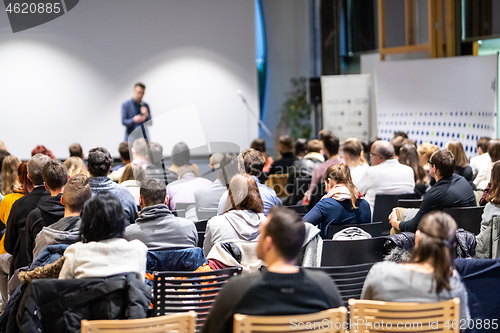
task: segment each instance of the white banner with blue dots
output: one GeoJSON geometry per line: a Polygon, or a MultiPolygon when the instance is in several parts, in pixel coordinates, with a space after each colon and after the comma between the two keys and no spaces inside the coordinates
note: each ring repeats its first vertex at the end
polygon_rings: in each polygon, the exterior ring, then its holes
{"type": "Polygon", "coordinates": [[[477,57],[473,56],[403,61],[385,61],[378,64],[376,74],[376,92],[378,136],[389,141],[395,131],[403,131],[418,144],[428,142],[443,148],[447,141],[458,140],[462,142],[468,157],[477,156],[476,141],[483,136],[496,137],[497,115],[497,55],[477,57]]]}

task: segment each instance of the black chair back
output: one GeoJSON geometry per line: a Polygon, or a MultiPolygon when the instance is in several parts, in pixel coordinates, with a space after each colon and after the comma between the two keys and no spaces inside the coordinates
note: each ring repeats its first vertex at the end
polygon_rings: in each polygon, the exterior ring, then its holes
{"type": "Polygon", "coordinates": [[[311,178],[296,178],[294,184],[293,192],[290,195],[289,203],[291,204],[295,204],[299,201],[302,200],[307,190],[309,190],[310,185],[311,181],[311,178]]]}
{"type": "Polygon", "coordinates": [[[476,207],[464,207],[444,208],[444,212],[450,214],[455,220],[457,224],[458,228],[462,228],[467,231],[471,232],[477,235],[480,233],[480,227],[482,219],[482,215],[484,210],[484,206],[480,206],[476,207]]]}
{"type": "Polygon", "coordinates": [[[319,270],[324,272],[329,275],[336,285],[343,300],[343,304],[342,305],[347,307],[349,298],[360,299],[364,282],[369,271],[374,264],[375,263],[366,263],[364,264],[345,266],[330,267],[308,268],[312,270],[319,270]]]}
{"type": "Polygon", "coordinates": [[[321,267],[336,266],[346,266],[383,261],[385,237],[374,237],[376,238],[353,240],[324,240],[321,261],[321,267]]]}
{"type": "Polygon", "coordinates": [[[358,224],[349,224],[341,225],[329,224],[327,231],[327,239],[331,239],[336,233],[341,231],[344,229],[351,227],[357,227],[367,232],[373,237],[378,237],[382,236],[382,233],[385,227],[383,222],[372,222],[374,223],[358,224]]]}
{"type": "Polygon", "coordinates": [[[420,207],[422,203],[423,199],[400,199],[399,201],[398,199],[397,207],[406,208],[420,208],[420,207]]]}
{"type": "Polygon", "coordinates": [[[198,234],[198,240],[197,247],[203,248],[204,241],[205,235],[206,232],[204,231],[199,231],[197,232],[198,234]]]}
{"type": "Polygon", "coordinates": [[[302,205],[296,205],[292,206],[285,207],[293,210],[298,214],[305,214],[306,212],[306,206],[302,205]]]}
{"type": "Polygon", "coordinates": [[[207,220],[203,220],[195,221],[194,223],[198,232],[203,231],[203,232],[206,231],[206,225],[207,227],[208,218],[207,220]]]}
{"type": "Polygon", "coordinates": [[[311,194],[309,203],[307,206],[307,211],[311,210],[321,199],[326,193],[325,188],[324,182],[322,182],[316,186],[311,194]]]}
{"type": "MultiPolygon", "coordinates": [[[[372,221],[377,221],[388,222],[388,218],[391,213],[393,208],[397,207],[398,200],[403,199],[415,199],[416,195],[413,193],[406,194],[376,194],[375,199],[373,217],[372,221]]],[[[382,234],[385,235],[389,235],[391,227],[390,223],[384,223],[385,228],[382,234]]]]}
{"type": "Polygon", "coordinates": [[[227,282],[228,278],[241,274],[243,268],[237,267],[207,272],[155,272],[153,282],[153,317],[161,316],[174,313],[185,312],[193,310],[198,313],[196,324],[197,331],[201,330],[202,326],[219,291],[227,282]]]}

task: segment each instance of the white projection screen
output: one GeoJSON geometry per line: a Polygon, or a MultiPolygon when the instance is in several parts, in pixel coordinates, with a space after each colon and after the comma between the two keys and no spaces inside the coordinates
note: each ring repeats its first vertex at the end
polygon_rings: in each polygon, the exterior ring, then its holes
{"type": "Polygon", "coordinates": [[[447,141],[458,140],[462,142],[468,157],[477,156],[476,143],[477,139],[483,136],[496,137],[497,115],[497,55],[489,56],[469,56],[448,58],[401,61],[386,61],[378,63],[376,71],[376,91],[378,136],[389,141],[395,131],[403,131],[418,144],[429,142],[443,148],[447,141]]]}
{"type": "Polygon", "coordinates": [[[93,147],[104,146],[117,158],[119,143],[124,140],[125,127],[121,123],[121,104],[131,97],[135,82],[143,82],[147,86],[144,101],[150,105],[153,121],[150,130],[151,140],[161,143],[167,157],[176,141],[185,141],[192,149],[212,142],[229,142],[245,149],[258,134],[258,126],[235,91],[241,90],[252,109],[259,113],[255,46],[255,14],[254,1],[214,0],[209,1],[187,0],[82,0],[70,11],[54,20],[29,30],[13,33],[5,11],[0,11],[0,92],[2,99],[0,106],[0,140],[4,141],[9,151],[21,159],[28,159],[33,148],[41,143],[50,149],[57,158],[66,159],[69,155],[68,148],[71,143],[80,143],[86,153],[93,147]]]}

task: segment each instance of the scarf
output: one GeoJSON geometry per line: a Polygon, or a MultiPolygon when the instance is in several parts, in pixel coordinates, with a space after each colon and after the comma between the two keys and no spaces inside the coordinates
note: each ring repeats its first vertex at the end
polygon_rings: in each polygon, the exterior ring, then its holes
{"type": "MultiPolygon", "coordinates": [[[[321,199],[328,198],[333,198],[338,201],[349,200],[351,199],[351,195],[348,188],[343,184],[337,184],[325,195],[321,199]]],[[[355,188],[356,197],[356,201],[357,200],[363,197],[362,196],[360,192],[355,188]]]]}

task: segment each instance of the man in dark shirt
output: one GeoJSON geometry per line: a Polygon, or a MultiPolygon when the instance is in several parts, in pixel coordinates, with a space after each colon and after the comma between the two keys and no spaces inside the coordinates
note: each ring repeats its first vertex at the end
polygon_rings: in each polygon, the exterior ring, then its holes
{"type": "Polygon", "coordinates": [[[135,83],[133,94],[133,98],[127,101],[122,104],[122,122],[125,127],[126,125],[125,141],[128,141],[128,137],[133,131],[136,128],[148,121],[151,125],[151,117],[150,110],[148,104],[141,102],[145,92],[145,85],[141,83],[135,83]]]}
{"type": "Polygon", "coordinates": [[[454,173],[455,165],[454,155],[449,151],[436,151],[431,157],[429,163],[429,172],[431,176],[435,178],[436,182],[425,195],[420,208],[416,215],[411,219],[407,221],[398,221],[394,211],[389,217],[389,221],[394,228],[403,231],[416,232],[419,221],[427,213],[433,211],[453,207],[472,207],[476,206],[476,200],[472,188],[467,180],[461,176],[454,173]]]}
{"type": "Polygon", "coordinates": [[[233,331],[233,315],[237,313],[251,315],[286,315],[314,313],[328,309],[339,307],[342,303],[340,294],[332,280],[323,272],[304,270],[295,266],[295,259],[301,248],[305,237],[305,226],[303,221],[291,210],[281,207],[273,207],[267,220],[260,227],[260,236],[257,248],[257,256],[266,263],[267,268],[260,273],[248,274],[230,279],[218,295],[211,309],[203,328],[202,333],[229,333],[233,331]]]}
{"type": "Polygon", "coordinates": [[[280,137],[278,142],[279,144],[278,148],[282,158],[274,161],[270,168],[269,174],[289,174],[289,169],[297,159],[293,153],[293,140],[289,135],[285,135],[280,137]]]}

